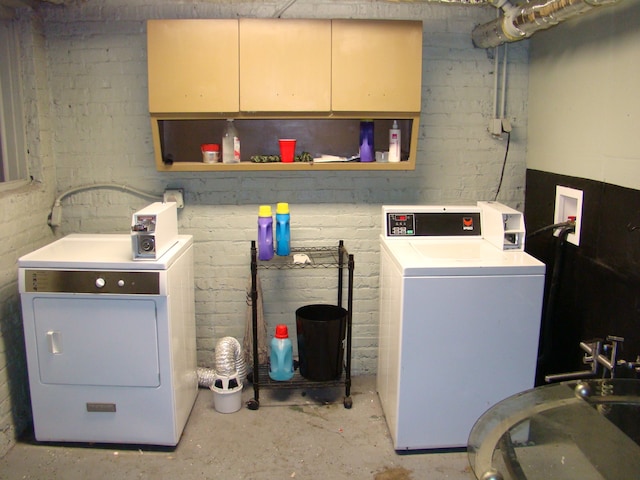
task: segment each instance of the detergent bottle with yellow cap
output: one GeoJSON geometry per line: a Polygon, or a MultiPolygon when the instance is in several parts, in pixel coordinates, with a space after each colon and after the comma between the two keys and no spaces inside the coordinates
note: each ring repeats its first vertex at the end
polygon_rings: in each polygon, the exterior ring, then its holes
{"type": "Polygon", "coordinates": [[[290,220],[289,203],[277,203],[276,210],[276,254],[280,256],[288,256],[290,253],[290,220]]]}
{"type": "Polygon", "coordinates": [[[273,222],[271,206],[267,205],[263,205],[259,207],[258,228],[258,260],[271,260],[274,254],[273,243],[273,222]]]}

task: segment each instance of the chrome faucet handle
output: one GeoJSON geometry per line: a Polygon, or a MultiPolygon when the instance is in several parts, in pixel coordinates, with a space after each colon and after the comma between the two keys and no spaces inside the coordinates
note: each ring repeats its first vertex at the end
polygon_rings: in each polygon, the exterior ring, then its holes
{"type": "Polygon", "coordinates": [[[583,364],[590,364],[594,363],[594,359],[600,354],[602,343],[602,339],[597,338],[587,342],[580,342],[580,347],[585,353],[582,360],[583,364]]]}
{"type": "Polygon", "coordinates": [[[604,351],[607,351],[610,346],[611,350],[611,355],[610,359],[612,364],[616,364],[615,363],[617,359],[618,349],[624,341],[623,337],[609,335],[605,338],[611,344],[605,344],[604,351]]]}

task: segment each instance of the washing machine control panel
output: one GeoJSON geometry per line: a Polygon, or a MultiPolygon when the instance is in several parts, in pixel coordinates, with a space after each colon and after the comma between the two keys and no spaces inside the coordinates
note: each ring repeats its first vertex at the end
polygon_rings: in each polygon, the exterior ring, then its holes
{"type": "Polygon", "coordinates": [[[415,215],[411,213],[389,213],[387,217],[387,236],[392,237],[396,237],[415,236],[415,215]]]}
{"type": "Polygon", "coordinates": [[[441,207],[437,210],[431,211],[414,211],[410,213],[401,210],[385,212],[386,230],[385,234],[387,238],[424,237],[481,237],[481,214],[479,210],[465,210],[453,207],[441,207]]]}

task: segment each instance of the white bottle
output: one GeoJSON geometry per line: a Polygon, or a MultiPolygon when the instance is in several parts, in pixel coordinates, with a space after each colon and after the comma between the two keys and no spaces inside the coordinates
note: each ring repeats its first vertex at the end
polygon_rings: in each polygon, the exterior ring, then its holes
{"type": "Polygon", "coordinates": [[[236,129],[232,119],[227,119],[227,124],[222,140],[222,159],[223,163],[240,163],[240,140],[236,129]]]}
{"type": "Polygon", "coordinates": [[[389,151],[388,162],[400,162],[401,158],[401,132],[399,128],[396,120],[394,120],[392,128],[389,131],[389,151]]]}

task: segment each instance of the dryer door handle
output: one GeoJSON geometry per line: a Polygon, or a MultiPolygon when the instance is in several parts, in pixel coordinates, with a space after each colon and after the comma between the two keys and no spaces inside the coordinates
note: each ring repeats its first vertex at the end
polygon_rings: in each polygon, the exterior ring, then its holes
{"type": "Polygon", "coordinates": [[[62,354],[63,352],[62,335],[60,331],[48,331],[47,336],[49,348],[50,353],[55,354],[62,354]]]}

